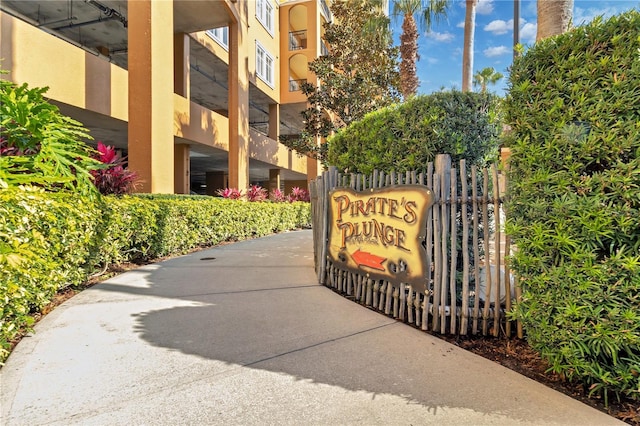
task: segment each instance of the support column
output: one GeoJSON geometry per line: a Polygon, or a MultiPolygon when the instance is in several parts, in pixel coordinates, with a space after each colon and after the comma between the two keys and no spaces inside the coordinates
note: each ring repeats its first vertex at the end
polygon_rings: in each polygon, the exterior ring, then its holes
{"type": "Polygon", "coordinates": [[[215,196],[218,189],[224,189],[228,186],[227,183],[227,177],[224,171],[216,171],[214,172],[206,172],[206,194],[211,196],[215,196]]]}
{"type": "Polygon", "coordinates": [[[270,193],[276,189],[280,189],[280,169],[270,169],[269,172],[269,182],[268,189],[269,193],[270,193]]]}
{"type": "Polygon", "coordinates": [[[179,95],[184,97],[190,100],[190,40],[187,34],[183,33],[178,33],[174,35],[174,92],[179,95]]]}
{"type": "Polygon", "coordinates": [[[128,108],[129,112],[128,133],[128,149],[129,167],[140,175],[141,183],[138,192],[161,193],[172,193],[174,189],[174,174],[170,172],[174,168],[173,107],[173,50],[165,47],[173,45],[173,0],[161,1],[141,0],[128,3],[128,108]]]}
{"type": "Polygon", "coordinates": [[[229,187],[244,190],[249,186],[249,108],[248,61],[248,41],[245,20],[241,19],[229,24],[229,59],[228,82],[229,91],[228,96],[229,146],[228,166],[229,176],[229,187]]]}
{"type": "Polygon", "coordinates": [[[269,104],[269,114],[268,133],[268,137],[276,141],[279,141],[280,131],[280,104],[269,104]]]}
{"type": "Polygon", "coordinates": [[[174,193],[179,194],[190,194],[190,159],[189,155],[190,149],[188,144],[176,144],[174,150],[174,193]]]}

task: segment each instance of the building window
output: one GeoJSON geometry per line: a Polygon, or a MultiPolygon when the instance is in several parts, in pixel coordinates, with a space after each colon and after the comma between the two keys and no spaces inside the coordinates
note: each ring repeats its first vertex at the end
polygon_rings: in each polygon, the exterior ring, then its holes
{"type": "Polygon", "coordinates": [[[256,41],[256,75],[271,87],[274,88],[274,60],[272,56],[256,41]]]}
{"type": "Polygon", "coordinates": [[[268,31],[273,36],[274,16],[274,8],[270,1],[271,0],[256,0],[256,17],[268,31]]]}
{"type": "Polygon", "coordinates": [[[229,31],[228,27],[221,27],[213,29],[208,30],[205,32],[224,48],[228,50],[229,31]]]}

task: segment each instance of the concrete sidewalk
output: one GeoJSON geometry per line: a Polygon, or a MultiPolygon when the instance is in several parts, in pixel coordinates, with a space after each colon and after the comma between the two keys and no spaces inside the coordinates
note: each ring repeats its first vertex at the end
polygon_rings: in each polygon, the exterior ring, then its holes
{"type": "Polygon", "coordinates": [[[82,292],[47,315],[36,327],[36,334],[23,339],[0,372],[2,425],[266,425],[427,425],[602,425],[623,423],[564,395],[487,360],[358,305],[316,284],[310,231],[299,231],[217,247],[144,267],[113,278],[82,292]]]}

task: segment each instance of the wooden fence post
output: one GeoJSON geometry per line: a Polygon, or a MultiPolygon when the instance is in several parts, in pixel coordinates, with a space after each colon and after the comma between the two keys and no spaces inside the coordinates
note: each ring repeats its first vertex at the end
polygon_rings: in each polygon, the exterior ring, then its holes
{"type": "Polygon", "coordinates": [[[447,237],[449,226],[449,208],[448,201],[450,198],[450,191],[451,183],[450,179],[451,159],[449,155],[445,154],[437,154],[435,161],[435,171],[440,179],[440,222],[441,227],[440,238],[441,245],[438,249],[440,250],[440,265],[436,265],[440,270],[441,282],[434,284],[439,286],[440,290],[439,294],[440,298],[440,333],[446,334],[446,299],[449,281],[447,262],[448,257],[447,242],[447,237]]]}

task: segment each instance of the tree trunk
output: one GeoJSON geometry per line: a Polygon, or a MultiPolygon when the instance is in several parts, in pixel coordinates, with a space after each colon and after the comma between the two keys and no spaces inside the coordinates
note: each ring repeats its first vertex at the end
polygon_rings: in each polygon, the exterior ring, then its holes
{"type": "Polygon", "coordinates": [[[412,14],[405,14],[402,26],[402,33],[400,39],[400,54],[401,58],[400,69],[400,83],[402,95],[405,100],[416,93],[419,84],[416,71],[417,53],[417,43],[418,33],[417,26],[412,14]]]}
{"type": "Polygon", "coordinates": [[[478,0],[466,0],[466,8],[464,34],[463,66],[462,75],[462,91],[465,92],[470,91],[472,86],[473,63],[474,57],[474,32],[475,28],[476,6],[478,0]]]}
{"type": "Polygon", "coordinates": [[[573,15],[573,0],[537,0],[537,33],[536,42],[547,37],[563,33],[567,31],[573,15]]]}

